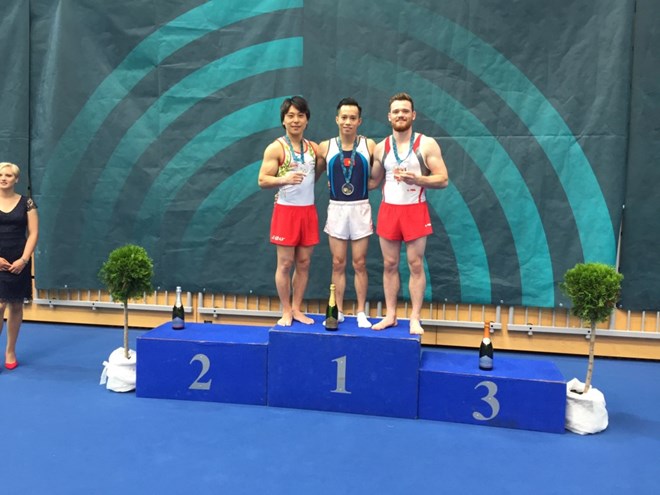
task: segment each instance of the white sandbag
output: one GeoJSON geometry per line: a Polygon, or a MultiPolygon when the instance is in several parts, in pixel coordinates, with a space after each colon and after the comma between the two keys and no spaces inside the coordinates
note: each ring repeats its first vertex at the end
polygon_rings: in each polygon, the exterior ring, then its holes
{"type": "Polygon", "coordinates": [[[127,392],[135,390],[136,386],[136,361],[137,357],[135,351],[129,349],[129,359],[126,359],[123,346],[112,352],[107,361],[103,362],[104,368],[102,372],[100,383],[101,385],[105,384],[107,389],[117,392],[127,392]]]}
{"type": "Polygon", "coordinates": [[[606,429],[608,425],[608,415],[604,395],[597,389],[591,386],[586,393],[581,393],[584,389],[584,384],[575,378],[567,382],[567,402],[565,428],[572,432],[583,435],[597,433],[606,429]]]}

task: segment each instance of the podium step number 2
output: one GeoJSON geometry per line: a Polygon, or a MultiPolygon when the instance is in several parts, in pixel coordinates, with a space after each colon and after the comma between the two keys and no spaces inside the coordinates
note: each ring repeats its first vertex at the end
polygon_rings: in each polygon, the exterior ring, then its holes
{"type": "Polygon", "coordinates": [[[163,398],[265,405],[267,397],[267,382],[268,328],[256,327],[187,323],[184,330],[175,330],[169,322],[137,338],[137,375],[136,394],[141,397],[163,398]]]}
{"type": "Polygon", "coordinates": [[[196,354],[190,361],[191,366],[194,362],[198,362],[202,365],[201,371],[198,377],[193,382],[189,387],[190,390],[210,390],[211,388],[212,379],[210,378],[205,382],[201,381],[205,376],[208,372],[211,366],[211,362],[208,356],[204,354],[196,354]]]}

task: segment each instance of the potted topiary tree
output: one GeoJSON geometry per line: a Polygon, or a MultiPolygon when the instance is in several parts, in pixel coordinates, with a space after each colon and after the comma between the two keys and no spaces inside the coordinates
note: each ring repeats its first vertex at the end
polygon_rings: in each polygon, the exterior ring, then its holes
{"type": "Polygon", "coordinates": [[[99,272],[99,277],[114,300],[123,304],[124,320],[124,346],[115,350],[104,364],[104,368],[101,383],[107,383],[107,388],[116,391],[129,391],[135,389],[135,372],[136,356],[135,352],[129,349],[128,336],[128,303],[130,299],[141,298],[144,292],[152,290],[153,262],[143,247],[129,244],[113,250],[99,272]]]}
{"type": "Polygon", "coordinates": [[[566,428],[577,433],[594,433],[606,429],[608,421],[603,394],[591,386],[593,372],[595,352],[596,325],[607,320],[610,316],[619,296],[623,276],[612,266],[601,263],[586,263],[577,265],[567,271],[560,286],[571,301],[571,313],[590,324],[588,363],[586,378],[584,384],[575,378],[567,383],[567,397],[566,428]]]}

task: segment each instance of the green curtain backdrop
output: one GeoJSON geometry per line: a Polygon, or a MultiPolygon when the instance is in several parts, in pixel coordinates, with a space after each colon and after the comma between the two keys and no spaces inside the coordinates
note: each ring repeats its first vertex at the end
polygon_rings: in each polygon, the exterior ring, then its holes
{"type": "MultiPolygon", "coordinates": [[[[619,0],[537,2],[420,0],[351,1],[258,0],[170,1],[34,0],[3,5],[4,21],[15,31],[21,23],[29,35],[22,58],[15,45],[9,53],[30,65],[0,77],[0,88],[20,88],[24,99],[9,108],[13,131],[29,123],[33,188],[42,224],[36,267],[38,288],[100,287],[96,272],[111,250],[127,242],[143,245],[155,260],[156,284],[161,288],[274,295],[275,249],[267,241],[274,192],[258,190],[256,179],[264,147],[281,133],[278,108],[284,97],[300,93],[310,100],[312,117],[306,136],[317,141],[335,136],[334,112],[338,100],[346,96],[356,97],[363,106],[362,133],[379,140],[388,135],[387,100],[394,92],[407,91],[414,97],[418,114],[415,129],[439,140],[451,175],[448,189],[427,193],[435,232],[427,246],[428,300],[552,307],[566,302],[558,287],[566,270],[581,261],[616,262],[623,203],[633,204],[645,181],[634,187],[632,162],[653,155],[653,140],[629,139],[631,94],[658,66],[650,50],[656,23],[640,21],[640,5],[649,18],[660,9],[650,2],[619,0]],[[636,54],[633,67],[633,47],[649,46],[646,59],[636,54]]],[[[325,297],[332,267],[325,234],[313,257],[308,297],[325,297]]],[[[370,300],[382,297],[381,258],[376,236],[369,248],[370,300]]],[[[323,178],[316,184],[317,206],[323,226],[328,196],[323,178]]],[[[623,300],[633,308],[640,297],[627,285],[623,300]]],[[[648,122],[635,116],[636,92],[632,96],[633,124],[643,131],[648,122]]],[[[626,211],[626,231],[636,223],[636,216],[626,211]]],[[[655,292],[660,292],[660,267],[655,266],[655,292]]],[[[624,236],[621,253],[638,239],[624,236]]],[[[375,214],[381,196],[377,190],[371,199],[375,214]]],[[[645,95],[657,105],[657,95],[645,95]]]]}
{"type": "Polygon", "coordinates": [[[638,0],[636,21],[629,151],[626,184],[626,195],[622,236],[621,265],[624,276],[621,305],[627,309],[660,311],[660,224],[658,219],[660,210],[660,89],[660,68],[658,50],[660,43],[660,8],[657,1],[649,0],[638,0]]]}
{"type": "Polygon", "coordinates": [[[21,167],[22,175],[16,190],[23,194],[28,194],[29,178],[29,110],[30,56],[30,19],[29,0],[4,0],[0,5],[0,58],[2,65],[0,76],[0,161],[16,163],[21,167]]]}

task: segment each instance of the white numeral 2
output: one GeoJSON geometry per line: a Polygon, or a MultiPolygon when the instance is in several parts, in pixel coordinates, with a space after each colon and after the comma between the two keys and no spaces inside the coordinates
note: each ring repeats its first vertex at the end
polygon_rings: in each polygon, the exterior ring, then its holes
{"type": "Polygon", "coordinates": [[[210,379],[206,382],[202,382],[200,381],[209,370],[210,368],[210,360],[206,355],[202,354],[196,354],[191,360],[189,364],[191,364],[195,361],[199,361],[202,365],[202,369],[200,373],[193,383],[189,387],[190,390],[211,390],[211,385],[212,379],[210,379]]]}
{"type": "Polygon", "coordinates": [[[495,397],[497,390],[497,386],[494,382],[488,381],[483,381],[475,386],[475,389],[482,386],[486,387],[488,392],[486,396],[482,397],[481,400],[485,402],[490,406],[491,410],[491,416],[486,417],[479,412],[478,411],[473,413],[473,418],[477,420],[484,421],[490,420],[494,418],[498,415],[500,408],[499,401],[495,397]]]}
{"type": "Polygon", "coordinates": [[[346,390],[346,356],[342,356],[331,361],[338,363],[337,364],[336,389],[331,391],[335,393],[350,394],[352,393],[346,390]]]}

